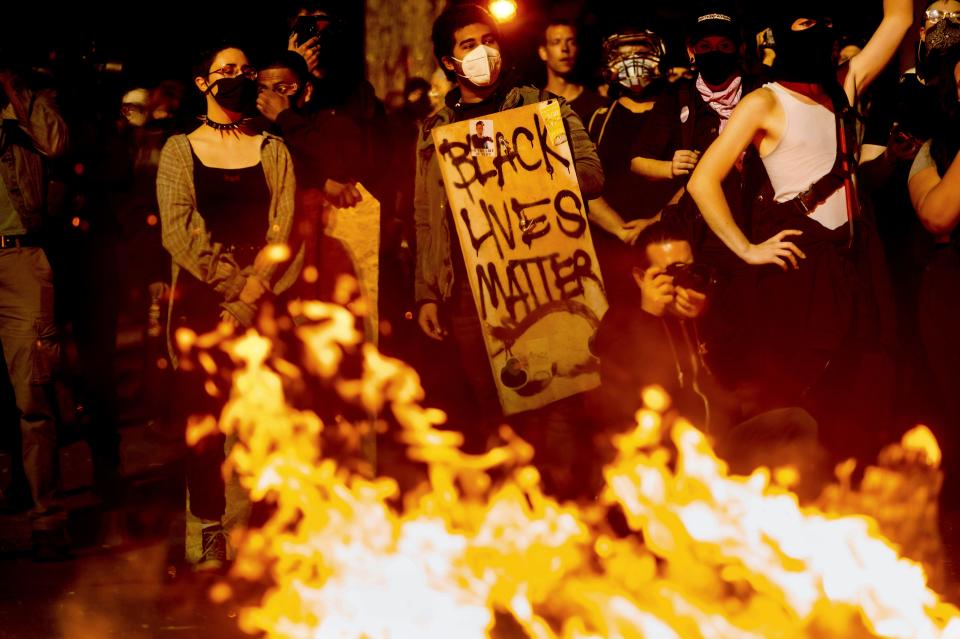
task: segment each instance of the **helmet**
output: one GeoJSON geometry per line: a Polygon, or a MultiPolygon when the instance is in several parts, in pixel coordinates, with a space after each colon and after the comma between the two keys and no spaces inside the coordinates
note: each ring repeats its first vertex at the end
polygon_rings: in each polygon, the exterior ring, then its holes
{"type": "Polygon", "coordinates": [[[643,89],[653,81],[662,77],[661,62],[666,54],[664,42],[659,36],[650,30],[626,33],[615,33],[604,40],[603,47],[605,63],[604,77],[611,84],[618,83],[626,89],[635,90],[643,89]]]}

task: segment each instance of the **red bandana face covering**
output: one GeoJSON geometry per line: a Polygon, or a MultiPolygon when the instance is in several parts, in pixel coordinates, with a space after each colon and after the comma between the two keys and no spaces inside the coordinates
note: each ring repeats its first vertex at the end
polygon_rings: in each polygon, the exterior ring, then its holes
{"type": "Polygon", "coordinates": [[[726,88],[720,91],[714,91],[708,87],[702,77],[698,76],[696,83],[697,89],[704,101],[717,112],[721,119],[720,123],[719,132],[722,132],[732,112],[742,97],[742,78],[738,76],[734,78],[726,88]]]}

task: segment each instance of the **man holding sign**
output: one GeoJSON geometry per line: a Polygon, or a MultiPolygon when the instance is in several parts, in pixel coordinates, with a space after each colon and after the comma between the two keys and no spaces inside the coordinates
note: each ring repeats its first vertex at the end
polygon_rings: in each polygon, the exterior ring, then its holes
{"type": "MultiPolygon", "coordinates": [[[[503,339],[500,348],[489,348],[491,317],[481,326],[482,295],[475,299],[470,283],[484,287],[478,280],[479,255],[493,246],[493,226],[501,222],[500,232],[510,233],[511,252],[545,242],[544,234],[578,228],[585,198],[594,197],[602,190],[603,174],[596,152],[578,116],[561,100],[532,87],[514,87],[502,77],[498,29],[491,15],[475,5],[456,5],[445,10],[433,25],[433,42],[436,59],[457,86],[446,95],[446,106],[424,124],[418,144],[418,167],[415,195],[417,242],[416,296],[419,308],[418,323],[425,334],[437,341],[452,336],[476,406],[473,412],[481,420],[500,420],[502,415],[528,410],[524,402],[510,404],[514,397],[504,395],[504,387],[520,385],[528,371],[523,370],[522,357],[506,357],[525,321],[538,306],[528,298],[521,302],[506,280],[490,284],[489,313],[508,314],[514,335],[503,339]],[[498,220],[490,224],[489,242],[469,235],[466,209],[457,211],[459,222],[455,221],[443,178],[450,175],[450,154],[440,157],[435,144],[440,128],[455,123],[464,128],[467,151],[453,162],[483,163],[484,173],[473,172],[473,186],[479,189],[485,183],[498,184],[504,193],[500,203],[483,210],[498,220]],[[575,175],[572,186],[579,188],[566,203],[558,201],[556,214],[551,207],[529,208],[508,195],[504,180],[518,181],[518,167],[560,179],[575,175]],[[489,121],[494,113],[545,102],[535,133],[531,128],[522,136],[501,130],[483,132],[495,136],[493,157],[474,157],[469,148],[479,121],[489,121]],[[461,241],[474,243],[468,272],[461,241]],[[555,147],[561,146],[573,160],[560,160],[555,147]],[[498,166],[499,176],[490,177],[488,166],[498,166]],[[499,295],[498,283],[512,290],[509,294],[499,295]],[[558,219],[562,208],[574,221],[558,219]]],[[[584,286],[600,297],[593,315],[600,316],[605,309],[600,278],[588,232],[577,234],[578,262],[564,254],[551,264],[549,255],[527,265],[529,274],[566,274],[567,292],[551,299],[573,299],[584,286]]],[[[465,197],[475,197],[472,187],[462,190],[465,197]]],[[[483,446],[482,430],[474,443],[483,446]]],[[[540,297],[550,296],[541,284],[540,297]]],[[[488,428],[499,422],[485,422],[488,428]]]]}

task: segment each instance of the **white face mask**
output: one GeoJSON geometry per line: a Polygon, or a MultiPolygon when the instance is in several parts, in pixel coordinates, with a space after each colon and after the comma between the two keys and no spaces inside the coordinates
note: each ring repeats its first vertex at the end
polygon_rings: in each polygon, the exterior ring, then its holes
{"type": "Polygon", "coordinates": [[[139,127],[145,125],[147,121],[147,115],[143,107],[137,108],[131,108],[124,106],[122,109],[122,114],[125,118],[132,126],[139,127]]]}
{"type": "Polygon", "coordinates": [[[147,120],[147,115],[146,111],[149,100],[149,94],[147,90],[143,88],[135,88],[124,94],[121,100],[121,113],[131,125],[136,127],[143,126],[147,120]]]}
{"type": "Polygon", "coordinates": [[[452,58],[461,64],[462,76],[475,85],[481,87],[490,86],[498,79],[501,66],[501,57],[499,52],[495,49],[486,45],[479,45],[466,54],[462,60],[452,58]]]}
{"type": "Polygon", "coordinates": [[[146,124],[146,113],[132,113],[127,116],[127,119],[132,126],[140,127],[146,124]]]}

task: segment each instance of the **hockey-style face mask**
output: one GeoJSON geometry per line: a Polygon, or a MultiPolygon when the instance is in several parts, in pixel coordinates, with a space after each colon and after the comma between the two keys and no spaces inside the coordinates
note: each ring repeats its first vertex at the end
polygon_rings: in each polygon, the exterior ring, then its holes
{"type": "Polygon", "coordinates": [[[917,59],[916,69],[919,76],[925,81],[931,79],[937,72],[942,60],[946,59],[953,52],[960,50],[960,21],[949,19],[941,19],[926,30],[923,39],[918,42],[917,59]]]}
{"type": "Polygon", "coordinates": [[[606,39],[603,46],[606,63],[605,75],[608,82],[617,83],[629,91],[637,92],[641,91],[654,81],[662,77],[661,61],[665,54],[665,49],[662,39],[650,31],[640,33],[614,34],[606,39]]]}

